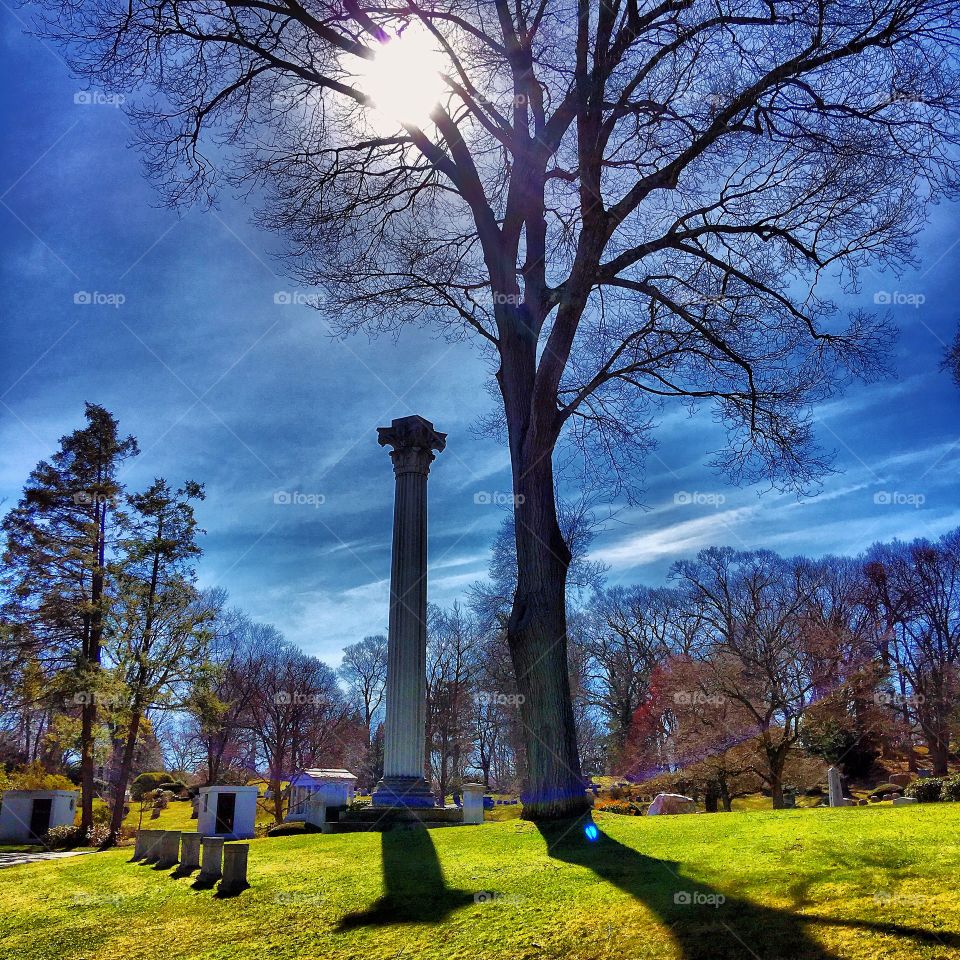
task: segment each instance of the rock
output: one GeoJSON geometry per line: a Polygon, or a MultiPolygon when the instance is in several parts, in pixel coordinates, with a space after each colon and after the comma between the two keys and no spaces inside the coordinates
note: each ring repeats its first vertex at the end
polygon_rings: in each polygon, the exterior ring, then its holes
{"type": "Polygon", "coordinates": [[[913,781],[914,777],[908,773],[903,773],[899,774],[889,775],[888,782],[897,786],[906,787],[913,781]]]}
{"type": "Polygon", "coordinates": [[[657,795],[651,803],[647,811],[647,815],[686,814],[696,812],[696,805],[693,799],[682,795],[661,793],[657,795]]]}

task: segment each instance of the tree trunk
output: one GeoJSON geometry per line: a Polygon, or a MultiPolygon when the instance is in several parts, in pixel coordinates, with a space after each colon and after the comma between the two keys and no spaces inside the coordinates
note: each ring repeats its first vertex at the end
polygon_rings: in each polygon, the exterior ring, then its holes
{"type": "Polygon", "coordinates": [[[568,674],[565,605],[565,584],[570,555],[557,521],[551,462],[549,452],[515,471],[515,507],[518,572],[517,588],[506,634],[522,700],[520,707],[525,734],[527,769],[527,785],[523,797],[525,819],[548,820],[580,816],[591,808],[581,772],[568,674]]]}
{"type": "Polygon", "coordinates": [[[141,711],[138,704],[134,704],[131,718],[124,744],[121,762],[114,789],[113,805],[109,835],[105,845],[112,845],[116,843],[120,833],[124,816],[124,805],[126,789],[132,769],[141,719],[141,711]]]}

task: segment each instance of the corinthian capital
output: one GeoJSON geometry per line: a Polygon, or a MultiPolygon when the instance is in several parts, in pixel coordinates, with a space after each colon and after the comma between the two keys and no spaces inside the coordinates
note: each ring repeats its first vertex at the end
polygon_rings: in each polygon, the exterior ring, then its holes
{"type": "Polygon", "coordinates": [[[441,451],[445,448],[446,434],[437,432],[429,421],[419,416],[415,415],[392,420],[391,426],[378,428],[378,441],[382,446],[389,445],[393,448],[390,453],[396,474],[415,472],[427,475],[431,463],[435,458],[433,451],[441,451]]]}

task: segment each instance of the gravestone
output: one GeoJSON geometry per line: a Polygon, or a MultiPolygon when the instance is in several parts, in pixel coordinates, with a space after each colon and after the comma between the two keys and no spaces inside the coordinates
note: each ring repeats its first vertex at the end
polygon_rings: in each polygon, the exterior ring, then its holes
{"type": "Polygon", "coordinates": [[[219,879],[222,875],[222,868],[224,845],[224,839],[220,837],[203,837],[201,843],[201,870],[197,880],[206,883],[211,883],[219,879]]]}
{"type": "Polygon", "coordinates": [[[147,864],[156,863],[160,856],[160,848],[163,836],[166,831],[155,829],[149,829],[142,831],[146,836],[142,860],[142,863],[147,864]]]}
{"type": "Polygon", "coordinates": [[[463,823],[474,825],[484,823],[483,801],[485,789],[483,784],[475,783],[463,783],[463,823]]]}
{"type": "Polygon", "coordinates": [[[651,803],[647,811],[647,816],[696,813],[696,803],[692,798],[677,794],[668,794],[662,793],[657,795],[651,803]]]}
{"type": "Polygon", "coordinates": [[[200,867],[201,834],[194,832],[183,832],[182,837],[181,850],[180,871],[184,873],[189,873],[200,867]]]}
{"type": "Polygon", "coordinates": [[[176,865],[179,861],[179,857],[180,841],[181,835],[180,831],[164,831],[159,843],[159,855],[157,863],[157,867],[167,868],[176,865]]]}
{"type": "Polygon", "coordinates": [[[843,796],[841,775],[838,769],[834,767],[830,767],[828,773],[829,805],[833,807],[845,806],[843,796]]]}
{"type": "Polygon", "coordinates": [[[239,892],[248,887],[247,876],[247,867],[249,844],[243,843],[230,843],[224,847],[223,872],[222,880],[218,889],[220,893],[234,893],[239,892]]]}
{"type": "Polygon", "coordinates": [[[786,788],[783,793],[783,801],[785,809],[792,809],[796,808],[796,789],[786,788]]]}
{"type": "Polygon", "coordinates": [[[893,800],[892,805],[895,807],[916,805],[919,801],[915,798],[909,797],[898,797],[893,800]]]}

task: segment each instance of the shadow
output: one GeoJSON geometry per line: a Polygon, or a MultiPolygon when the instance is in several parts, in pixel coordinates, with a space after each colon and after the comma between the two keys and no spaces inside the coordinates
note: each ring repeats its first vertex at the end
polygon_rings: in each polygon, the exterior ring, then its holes
{"type": "Polygon", "coordinates": [[[188,877],[195,872],[199,870],[199,866],[186,867],[186,868],[181,865],[175,869],[171,875],[173,878],[178,879],[188,877]]]}
{"type": "Polygon", "coordinates": [[[590,869],[599,877],[631,895],[654,913],[662,924],[668,927],[685,960],[742,960],[746,956],[759,960],[835,960],[835,955],[814,940],[806,931],[804,918],[733,897],[682,874],[682,865],[677,862],[646,857],[594,828],[596,839],[591,841],[585,833],[590,817],[574,822],[537,825],[552,858],[590,869]]]}
{"type": "Polygon", "coordinates": [[[211,889],[219,882],[220,878],[208,879],[202,879],[199,877],[190,885],[192,890],[207,890],[211,889]]]}
{"type": "Polygon", "coordinates": [[[237,897],[250,887],[250,883],[245,883],[241,885],[223,888],[222,882],[220,887],[214,895],[214,899],[231,899],[237,897]]]}
{"type": "MultiPolygon", "coordinates": [[[[905,937],[924,944],[960,948],[960,934],[882,922],[798,914],[740,899],[685,876],[680,863],[647,857],[600,832],[587,817],[572,824],[538,825],[551,857],[592,870],[599,878],[616,886],[644,904],[667,926],[686,960],[742,960],[745,955],[757,960],[836,960],[837,955],[816,941],[808,926],[828,925],[905,937]],[[596,840],[590,841],[584,832],[589,824],[596,830],[596,840]]],[[[806,885],[791,888],[795,901],[808,902],[806,885]]]]}
{"type": "Polygon", "coordinates": [[[342,918],[335,929],[341,932],[364,926],[379,926],[391,924],[420,922],[435,923],[442,921],[453,911],[475,902],[475,895],[469,891],[447,888],[437,854],[428,830],[422,828],[389,830],[381,834],[384,895],[366,910],[349,914],[342,918]]]}

